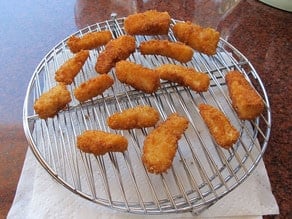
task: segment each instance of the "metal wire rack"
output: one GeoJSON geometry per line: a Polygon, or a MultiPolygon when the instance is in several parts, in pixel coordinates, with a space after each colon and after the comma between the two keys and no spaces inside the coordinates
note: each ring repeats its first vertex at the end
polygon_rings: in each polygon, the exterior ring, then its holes
{"type": "MultiPolygon", "coordinates": [[[[33,109],[34,101],[44,92],[56,84],[54,80],[54,74],[59,66],[72,56],[66,44],[68,37],[54,47],[42,60],[33,74],[26,93],[23,110],[23,120],[24,130],[33,152],[40,163],[50,174],[57,181],[73,192],[93,202],[116,210],[141,214],[154,214],[191,212],[197,214],[240,185],[253,171],[264,154],[270,136],[271,120],[271,112],[267,95],[263,84],[255,69],[245,56],[223,39],[220,40],[216,55],[208,56],[195,52],[192,61],[184,64],[165,57],[152,55],[142,56],[138,50],[130,56],[129,60],[151,68],[167,63],[173,63],[195,68],[199,71],[205,72],[211,77],[211,84],[209,90],[203,93],[195,93],[187,88],[161,80],[161,88],[155,94],[145,94],[119,82],[115,77],[114,67],[109,74],[115,78],[115,84],[103,94],[81,105],[72,94],[72,102],[54,118],[43,120],[38,118],[33,109]],[[189,119],[190,124],[184,136],[180,139],[177,153],[172,166],[167,173],[156,175],[148,173],[141,162],[141,152],[145,136],[154,128],[137,129],[126,131],[115,131],[106,126],[106,118],[113,113],[139,104],[152,106],[160,112],[162,122],[171,112],[177,112],[189,119]],[[239,120],[231,105],[224,78],[227,71],[236,69],[242,72],[263,98],[265,103],[265,110],[262,115],[253,121],[245,121],[239,120]],[[240,132],[240,139],[231,149],[226,150],[216,146],[198,111],[198,104],[203,102],[215,106],[223,111],[228,117],[232,123],[240,132]],[[96,129],[119,133],[125,136],[129,142],[128,150],[123,153],[109,153],[103,156],[96,156],[79,151],[76,146],[76,136],[86,129],[96,129]]],[[[123,24],[124,18],[114,19],[91,25],[73,34],[79,37],[89,32],[109,29],[115,38],[121,35],[125,34],[123,24]]],[[[90,56],[72,85],[68,86],[71,92],[81,83],[96,75],[94,68],[97,56],[105,48],[101,47],[90,52],[90,56]]],[[[141,42],[152,38],[176,40],[170,29],[168,36],[136,36],[137,45],[141,42]]],[[[172,18],[171,26],[178,21],[172,18]]]]}

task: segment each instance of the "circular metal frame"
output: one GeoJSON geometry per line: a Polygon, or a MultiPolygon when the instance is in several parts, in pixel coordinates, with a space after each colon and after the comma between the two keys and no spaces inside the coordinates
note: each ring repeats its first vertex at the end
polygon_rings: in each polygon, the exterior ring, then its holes
{"type": "MultiPolygon", "coordinates": [[[[188,89],[162,80],[160,89],[154,94],[144,94],[118,82],[113,68],[110,73],[116,80],[114,86],[102,95],[82,104],[73,98],[72,102],[54,118],[42,120],[36,115],[33,109],[34,101],[44,92],[56,84],[54,80],[54,71],[72,55],[66,45],[67,38],[55,46],[43,59],[35,70],[28,86],[23,109],[23,124],[25,133],[33,152],[37,159],[50,175],[69,190],[93,202],[116,210],[141,214],[179,213],[188,211],[198,213],[208,207],[242,183],[253,171],[262,157],[267,147],[271,129],[271,112],[267,94],[261,79],[248,59],[233,46],[221,38],[216,55],[208,56],[196,52],[193,59],[185,65],[210,74],[211,82],[209,90],[203,93],[196,93],[188,89]],[[172,168],[166,173],[158,175],[149,174],[144,167],[140,159],[144,138],[152,128],[117,132],[128,138],[129,142],[129,149],[123,153],[109,153],[103,156],[95,156],[81,152],[76,147],[76,136],[86,129],[99,129],[112,132],[106,125],[106,117],[113,113],[140,104],[148,104],[158,109],[162,120],[166,118],[169,113],[177,112],[186,116],[190,122],[190,126],[184,136],[179,142],[178,152],[174,160],[172,168]],[[231,105],[224,78],[227,71],[234,69],[241,71],[263,98],[265,103],[265,110],[262,115],[253,121],[240,121],[231,105]],[[222,149],[215,144],[203,122],[198,112],[197,106],[202,101],[216,106],[224,112],[241,133],[240,140],[229,150],[222,149]]],[[[121,35],[125,34],[123,24],[124,18],[114,19],[95,24],[78,31],[73,35],[80,36],[89,32],[109,29],[115,38],[121,35]]],[[[70,92],[82,82],[96,75],[93,68],[96,58],[104,48],[101,47],[90,52],[90,57],[72,85],[68,86],[70,92]]],[[[158,56],[142,56],[138,50],[128,58],[131,61],[139,63],[151,68],[164,63],[170,63],[183,64],[169,58],[158,56]]],[[[171,31],[167,36],[136,36],[137,43],[153,38],[162,39],[176,40],[171,31]]],[[[171,25],[176,24],[177,20],[172,19],[171,25]]]]}

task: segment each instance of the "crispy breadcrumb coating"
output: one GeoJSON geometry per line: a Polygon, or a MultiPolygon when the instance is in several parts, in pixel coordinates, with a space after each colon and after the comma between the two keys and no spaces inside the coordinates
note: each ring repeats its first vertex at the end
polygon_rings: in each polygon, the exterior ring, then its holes
{"type": "Polygon", "coordinates": [[[200,113],[208,128],[211,134],[214,138],[217,144],[222,147],[226,149],[229,149],[238,140],[239,136],[239,132],[232,125],[226,116],[218,109],[210,105],[204,104],[200,104],[199,107],[200,113]]]}
{"type": "Polygon", "coordinates": [[[109,75],[105,74],[103,75],[99,75],[95,77],[88,80],[89,81],[84,82],[78,87],[74,90],[74,94],[77,100],[81,102],[83,102],[92,98],[98,95],[100,95],[107,89],[113,85],[114,81],[109,75]]]}
{"type": "Polygon", "coordinates": [[[214,29],[212,28],[204,28],[196,24],[194,24],[188,21],[189,22],[180,22],[174,25],[173,28],[173,32],[176,38],[180,41],[187,44],[188,45],[194,49],[200,52],[204,53],[208,55],[213,55],[216,53],[216,49],[220,38],[220,33],[214,29]]]}
{"type": "Polygon", "coordinates": [[[124,111],[111,115],[107,120],[108,126],[113,129],[118,129],[125,130],[137,128],[142,128],[154,126],[159,120],[159,114],[157,110],[150,106],[146,106],[138,105],[138,106],[124,110],[124,111]]]}
{"type": "Polygon", "coordinates": [[[111,68],[115,66],[116,62],[127,59],[135,50],[136,49],[135,38],[132,36],[126,35],[122,35],[124,36],[121,36],[116,39],[111,40],[105,47],[105,50],[100,53],[97,59],[97,61],[95,67],[96,72],[100,73],[101,74],[107,74],[111,69],[111,68]]]}
{"type": "Polygon", "coordinates": [[[110,31],[106,30],[105,31],[91,32],[84,35],[80,37],[74,36],[72,36],[68,39],[67,44],[72,53],[76,53],[82,50],[90,50],[106,44],[112,39],[112,36],[110,31]]]}
{"type": "Polygon", "coordinates": [[[124,25],[125,30],[128,34],[133,35],[167,35],[168,33],[171,18],[168,12],[159,12],[155,10],[149,10],[142,13],[138,13],[130,15],[129,16],[125,18],[124,25]]]}
{"type": "Polygon", "coordinates": [[[264,103],[262,98],[256,91],[239,71],[231,71],[227,73],[225,77],[226,81],[228,87],[229,95],[232,101],[232,104],[239,118],[243,120],[250,120],[254,119],[262,113],[264,109],[264,103]]]}
{"type": "Polygon", "coordinates": [[[210,82],[210,78],[209,77],[206,73],[198,72],[195,69],[177,65],[173,64],[165,64],[161,66],[156,68],[160,76],[160,78],[166,80],[178,83],[178,84],[189,87],[193,90],[199,92],[203,92],[208,90],[210,82]]]}
{"type": "Polygon", "coordinates": [[[62,84],[57,85],[41,95],[35,102],[34,105],[34,109],[40,118],[43,119],[53,117],[68,104],[71,100],[70,92],[67,90],[66,85],[62,84]]]}
{"type": "Polygon", "coordinates": [[[144,67],[142,65],[134,63],[129,61],[123,61],[125,60],[118,62],[116,65],[116,75],[118,79],[118,80],[131,86],[138,90],[140,90],[146,93],[151,93],[156,92],[160,85],[160,80],[158,72],[155,70],[144,67]]]}
{"type": "Polygon", "coordinates": [[[88,131],[84,131],[81,135],[77,136],[77,147],[83,151],[84,152],[88,153],[92,153],[95,155],[103,155],[109,152],[123,152],[127,149],[128,145],[128,141],[127,140],[124,136],[120,135],[97,130],[86,130],[88,131]]]}
{"type": "Polygon", "coordinates": [[[166,40],[148,40],[150,41],[145,41],[141,43],[139,47],[140,49],[141,54],[146,55],[160,55],[175,59],[176,60],[185,63],[191,60],[194,52],[192,48],[180,42],[173,42],[166,40]]]}
{"type": "Polygon", "coordinates": [[[83,66],[89,56],[89,51],[87,50],[82,50],[74,55],[73,57],[69,59],[62,65],[60,67],[56,72],[55,75],[55,79],[57,82],[61,82],[68,85],[72,83],[76,75],[79,73],[83,66]]]}
{"type": "Polygon", "coordinates": [[[178,115],[177,113],[173,113],[162,123],[150,133],[146,138],[144,142],[143,152],[142,156],[142,160],[148,172],[158,174],[165,172],[171,167],[174,158],[177,150],[178,145],[178,141],[188,126],[188,120],[182,116],[178,115]]]}

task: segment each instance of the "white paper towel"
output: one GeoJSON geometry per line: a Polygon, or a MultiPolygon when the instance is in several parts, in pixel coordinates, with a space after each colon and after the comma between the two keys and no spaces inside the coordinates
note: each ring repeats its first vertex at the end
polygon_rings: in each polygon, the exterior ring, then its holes
{"type": "MultiPolygon", "coordinates": [[[[103,218],[158,218],[234,218],[261,218],[262,215],[269,214],[278,214],[279,212],[277,204],[271,190],[269,180],[263,163],[261,160],[258,166],[253,172],[251,176],[237,188],[233,191],[229,193],[208,209],[202,212],[199,216],[195,216],[189,213],[152,216],[128,214],[119,212],[96,204],[86,200],[71,192],[53,179],[37,162],[29,148],[26,158],[14,201],[7,218],[103,218]]],[[[65,122],[60,117],[61,121],[57,123],[59,128],[59,136],[51,138],[50,130],[41,134],[40,139],[39,144],[44,146],[41,150],[46,150],[46,140],[53,142],[63,138],[63,127],[67,127],[65,122]]],[[[59,161],[56,165],[63,167],[62,157],[63,149],[55,149],[62,153],[48,152],[52,157],[47,158],[59,161]]],[[[83,122],[78,120],[78,114],[69,117],[73,122],[72,128],[76,122],[79,125],[83,122]]],[[[74,145],[75,144],[70,135],[62,140],[74,145]]],[[[35,130],[41,130],[42,122],[38,121],[35,125],[35,130]]],[[[225,62],[232,62],[226,56],[225,62]]],[[[205,99],[213,99],[207,95],[206,95],[205,99]]],[[[88,114],[90,119],[95,116],[88,114]]],[[[36,138],[40,133],[36,131],[36,138]]],[[[50,65],[48,69],[54,69],[50,65]]],[[[218,91],[213,88],[214,93],[218,91]]],[[[85,129],[88,127],[83,127],[79,129],[85,129]]],[[[221,102],[217,98],[216,102],[221,102]]],[[[205,134],[202,131],[200,135],[205,134]]],[[[214,95],[218,97],[222,95],[214,95]]],[[[61,144],[64,146],[68,144],[61,144]]],[[[73,160],[75,163],[75,156],[73,160]]],[[[48,73],[49,76],[53,75],[48,73]]]]}
{"type": "Polygon", "coordinates": [[[56,181],[42,168],[33,155],[30,148],[27,153],[24,165],[13,204],[8,214],[8,219],[27,218],[31,219],[36,218],[85,218],[89,219],[94,218],[113,218],[111,219],[121,218],[177,218],[261,218],[262,215],[279,214],[279,210],[271,189],[264,164],[261,160],[259,165],[248,179],[237,188],[225,196],[212,206],[204,211],[198,216],[194,216],[190,213],[153,216],[136,215],[118,212],[114,210],[98,205],[82,198],[68,190],[56,181]]]}

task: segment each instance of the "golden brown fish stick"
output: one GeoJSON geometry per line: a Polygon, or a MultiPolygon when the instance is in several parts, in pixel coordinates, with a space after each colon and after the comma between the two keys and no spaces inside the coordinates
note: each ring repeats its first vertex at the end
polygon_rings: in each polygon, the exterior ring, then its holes
{"type": "Polygon", "coordinates": [[[76,75],[79,73],[83,66],[89,56],[89,51],[87,50],[82,50],[74,55],[73,57],[69,59],[62,65],[60,67],[56,72],[55,75],[55,79],[57,82],[61,82],[68,85],[72,83],[76,75]]]}
{"type": "Polygon", "coordinates": [[[142,65],[134,63],[129,61],[123,61],[125,60],[118,62],[116,65],[116,73],[118,80],[131,86],[138,90],[140,90],[146,93],[151,93],[156,92],[160,85],[160,80],[158,72],[155,70],[144,67],[142,65]]]}
{"type": "Polygon", "coordinates": [[[106,75],[99,75],[95,77],[94,77],[83,83],[78,87],[74,90],[74,94],[77,100],[81,102],[83,102],[92,98],[98,95],[100,95],[107,89],[113,85],[114,81],[110,76],[106,75]]]}
{"type": "Polygon", "coordinates": [[[232,101],[232,104],[239,118],[245,120],[250,120],[255,118],[261,114],[263,112],[264,108],[264,103],[262,98],[239,71],[231,71],[226,74],[226,77],[225,77],[229,92],[229,95],[232,101]]]}
{"type": "Polygon", "coordinates": [[[124,23],[124,27],[126,32],[131,35],[164,35],[168,34],[169,27],[170,25],[170,21],[171,19],[168,13],[169,12],[159,12],[155,10],[149,10],[142,13],[138,13],[130,15],[125,19],[124,23]]]}
{"type": "Polygon", "coordinates": [[[67,90],[66,85],[62,84],[59,84],[52,88],[48,91],[44,93],[35,101],[34,105],[34,109],[39,116],[40,118],[44,119],[48,118],[53,117],[68,104],[71,100],[70,92],[67,90]]]}
{"type": "Polygon", "coordinates": [[[107,122],[109,127],[113,129],[118,129],[125,130],[137,128],[141,128],[155,126],[155,125],[159,120],[159,114],[157,110],[150,106],[146,106],[138,105],[138,106],[131,108],[125,110],[119,113],[116,113],[107,118],[107,122]]]}
{"type": "Polygon", "coordinates": [[[124,136],[120,135],[97,130],[86,130],[88,131],[84,131],[81,135],[77,136],[77,147],[83,151],[84,152],[88,153],[92,153],[95,155],[103,155],[109,152],[123,152],[127,149],[128,145],[128,141],[127,140],[124,136]]]}
{"type": "Polygon", "coordinates": [[[112,40],[105,46],[105,50],[99,54],[95,67],[95,69],[98,73],[103,74],[107,74],[111,69],[111,68],[115,66],[116,62],[126,59],[134,52],[136,48],[135,39],[133,36],[125,35],[112,40]]]}
{"type": "Polygon", "coordinates": [[[208,128],[211,134],[214,138],[217,144],[222,147],[226,149],[230,148],[237,141],[239,137],[239,133],[232,125],[226,116],[218,109],[210,105],[204,104],[200,104],[199,107],[200,113],[208,128]]]}
{"type": "Polygon", "coordinates": [[[140,44],[140,50],[141,54],[146,55],[160,55],[172,58],[176,60],[184,63],[190,61],[192,58],[194,53],[192,48],[180,42],[173,42],[166,40],[148,40],[150,41],[145,41],[140,44]]]}
{"type": "Polygon", "coordinates": [[[178,145],[178,141],[188,126],[188,120],[178,114],[174,113],[169,116],[166,121],[162,123],[150,133],[146,138],[144,142],[143,154],[142,155],[142,160],[144,164],[148,171],[148,172],[158,174],[162,173],[166,171],[171,167],[174,158],[177,150],[178,145]]]}
{"type": "Polygon", "coordinates": [[[191,87],[189,88],[193,90],[199,92],[207,91],[210,83],[210,79],[208,75],[206,73],[198,72],[195,69],[177,65],[173,64],[165,64],[155,69],[157,70],[159,74],[161,79],[167,80],[181,84],[181,85],[191,87]]]}
{"type": "Polygon", "coordinates": [[[173,26],[173,30],[174,34],[177,39],[178,40],[188,45],[194,49],[200,52],[204,53],[208,55],[213,55],[216,53],[216,49],[219,41],[220,35],[215,29],[211,28],[204,28],[196,24],[194,24],[190,22],[181,22],[179,23],[178,23],[173,26]]]}
{"type": "Polygon", "coordinates": [[[110,31],[106,30],[105,31],[91,32],[84,35],[80,37],[74,36],[72,36],[68,39],[67,44],[72,53],[76,53],[82,50],[90,50],[106,44],[112,39],[112,36],[110,31]]]}

